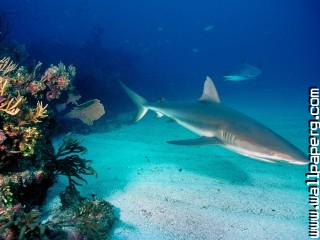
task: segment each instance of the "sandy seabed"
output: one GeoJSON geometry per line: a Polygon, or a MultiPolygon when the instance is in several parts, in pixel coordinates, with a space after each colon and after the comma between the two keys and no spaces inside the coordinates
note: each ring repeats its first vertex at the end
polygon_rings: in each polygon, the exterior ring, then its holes
{"type": "MultiPolygon", "coordinates": [[[[93,167],[98,171],[98,178],[88,177],[88,184],[81,188],[83,195],[95,194],[109,201],[118,209],[119,219],[113,230],[112,239],[117,240],[127,239],[132,240],[176,240],[180,239],[197,240],[230,240],[243,239],[298,240],[307,239],[307,191],[304,182],[305,167],[286,164],[272,164],[256,161],[236,154],[218,146],[204,146],[200,147],[178,146],[167,144],[167,140],[195,138],[196,136],[165,118],[157,119],[152,115],[148,115],[145,119],[135,125],[125,125],[121,128],[107,133],[82,136],[83,144],[89,149],[86,158],[93,160],[93,167]]],[[[47,206],[50,208],[58,204],[58,197],[52,197],[63,188],[63,178],[60,183],[50,190],[47,206]]],[[[294,127],[294,123],[287,123],[281,122],[288,127],[280,133],[288,137],[294,137],[298,134],[294,127]]],[[[276,123],[269,123],[271,127],[276,130],[282,127],[276,123]]]]}

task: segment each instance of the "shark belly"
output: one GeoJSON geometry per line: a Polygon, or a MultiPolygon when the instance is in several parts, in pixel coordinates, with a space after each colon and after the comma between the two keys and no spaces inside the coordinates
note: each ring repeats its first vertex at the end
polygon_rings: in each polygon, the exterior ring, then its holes
{"type": "Polygon", "coordinates": [[[274,163],[276,162],[268,156],[268,155],[253,151],[247,150],[249,149],[242,148],[238,146],[226,144],[227,145],[224,145],[226,148],[241,155],[251,158],[267,162],[274,163]]]}

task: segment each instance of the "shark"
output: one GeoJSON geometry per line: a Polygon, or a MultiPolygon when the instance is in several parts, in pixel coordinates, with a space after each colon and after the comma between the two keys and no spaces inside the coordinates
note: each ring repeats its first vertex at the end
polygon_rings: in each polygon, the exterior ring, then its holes
{"type": "Polygon", "coordinates": [[[261,75],[262,71],[257,67],[254,66],[247,63],[242,63],[242,64],[238,66],[232,71],[228,74],[224,76],[225,80],[228,81],[242,81],[254,79],[260,75],[261,75]]]}
{"type": "Polygon", "coordinates": [[[298,148],[281,136],[259,122],[248,116],[221,103],[217,90],[211,78],[207,76],[204,83],[203,92],[201,96],[198,100],[189,102],[175,102],[159,101],[150,103],[144,98],[136,93],[120,81],[122,87],[131,99],[138,109],[137,113],[134,120],[136,122],[142,119],[149,110],[155,112],[158,117],[166,116],[185,128],[195,133],[199,137],[192,139],[167,141],[171,144],[190,146],[197,145],[216,145],[224,147],[230,150],[247,157],[258,160],[265,161],[270,163],[283,162],[300,165],[307,164],[308,160],[307,156],[298,148]]]}

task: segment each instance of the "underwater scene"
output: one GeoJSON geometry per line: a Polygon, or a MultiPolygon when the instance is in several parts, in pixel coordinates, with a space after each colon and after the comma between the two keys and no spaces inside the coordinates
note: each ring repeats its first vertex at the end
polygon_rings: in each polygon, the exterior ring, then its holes
{"type": "Polygon", "coordinates": [[[319,239],[319,182],[310,180],[319,178],[319,109],[320,3],[315,0],[210,0],[192,1],[146,0],[126,1],[104,0],[0,0],[0,240],[182,240],[296,240],[319,239]]]}

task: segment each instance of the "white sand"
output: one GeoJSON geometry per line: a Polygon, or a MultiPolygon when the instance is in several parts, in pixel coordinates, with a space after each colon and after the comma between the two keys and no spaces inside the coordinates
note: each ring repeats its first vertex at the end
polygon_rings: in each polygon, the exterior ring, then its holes
{"type": "MultiPolygon", "coordinates": [[[[282,164],[271,164],[260,162],[243,157],[222,148],[214,146],[194,147],[177,146],[166,144],[166,140],[191,138],[195,136],[174,123],[168,123],[166,119],[156,119],[149,115],[136,125],[124,126],[120,129],[109,133],[83,136],[84,144],[88,149],[86,157],[93,160],[93,167],[98,171],[98,178],[88,177],[89,183],[80,190],[85,194],[95,193],[100,197],[104,198],[116,206],[120,212],[120,221],[114,228],[113,239],[144,239],[163,240],[191,239],[198,240],[202,239],[219,240],[250,239],[254,240],[261,239],[285,239],[296,240],[307,239],[307,196],[304,184],[304,167],[282,164]]],[[[51,190],[51,196],[61,190],[61,186],[57,186],[51,190]]],[[[51,198],[47,205],[56,204],[58,198],[51,198]]],[[[288,134],[296,134],[293,128],[288,134]]]]}

